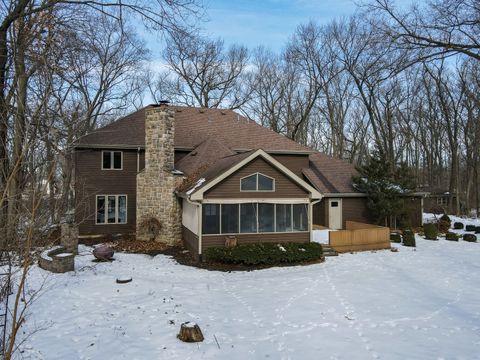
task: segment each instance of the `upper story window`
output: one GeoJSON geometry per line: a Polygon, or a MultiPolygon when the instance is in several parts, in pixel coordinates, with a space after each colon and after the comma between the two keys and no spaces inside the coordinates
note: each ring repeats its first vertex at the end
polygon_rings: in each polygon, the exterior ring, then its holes
{"type": "Polygon", "coordinates": [[[274,191],[275,185],[275,179],[267,176],[260,173],[256,173],[240,179],[240,187],[241,191],[274,191]]]}
{"type": "Polygon", "coordinates": [[[122,151],[102,151],[102,170],[122,170],[123,166],[123,155],[122,151]]]}

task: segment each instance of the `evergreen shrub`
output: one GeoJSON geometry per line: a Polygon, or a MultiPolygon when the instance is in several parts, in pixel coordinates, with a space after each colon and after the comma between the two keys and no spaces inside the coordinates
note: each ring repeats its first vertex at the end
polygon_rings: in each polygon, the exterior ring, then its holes
{"type": "Polygon", "coordinates": [[[438,233],[438,229],[436,225],[437,224],[430,223],[428,223],[424,225],[424,228],[425,238],[429,240],[437,240],[438,233]]]}
{"type": "Polygon", "coordinates": [[[463,236],[463,240],[469,242],[476,242],[477,240],[476,235],[472,234],[464,234],[463,236]]]}
{"type": "Polygon", "coordinates": [[[291,263],[318,260],[322,257],[322,249],[321,244],[315,243],[255,243],[253,244],[246,244],[233,247],[214,247],[208,248],[205,252],[206,260],[210,262],[217,262],[229,264],[256,265],[273,265],[285,263],[291,263]]]}
{"type": "Polygon", "coordinates": [[[403,245],[405,246],[412,247],[416,247],[415,235],[414,234],[411,230],[404,230],[403,233],[402,237],[403,239],[403,245]]]}
{"type": "Polygon", "coordinates": [[[464,228],[464,224],[460,222],[455,222],[454,225],[454,229],[455,229],[459,230],[464,228]]]}
{"type": "Polygon", "coordinates": [[[453,241],[458,241],[460,236],[458,234],[450,232],[448,232],[447,234],[446,232],[445,238],[446,240],[453,241]]]}

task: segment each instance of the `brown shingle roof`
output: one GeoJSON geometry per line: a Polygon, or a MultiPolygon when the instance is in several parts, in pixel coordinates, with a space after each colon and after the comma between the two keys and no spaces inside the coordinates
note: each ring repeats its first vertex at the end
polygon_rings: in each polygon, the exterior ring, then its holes
{"type": "MultiPolygon", "coordinates": [[[[185,148],[192,149],[212,136],[233,150],[248,150],[262,148],[266,151],[285,151],[312,152],[312,150],[291,140],[284,136],[262,126],[230,110],[170,106],[175,110],[175,135],[174,144],[176,148],[185,148]]],[[[143,147],[145,142],[145,130],[144,125],[145,107],[83,137],[77,142],[77,146],[84,146],[103,145],[112,146],[116,145],[137,146],[143,147]]]]}
{"type": "MultiPolygon", "coordinates": [[[[198,152],[197,156],[188,155],[176,164],[176,169],[184,171],[187,176],[203,166],[207,170],[200,176],[211,178],[230,167],[248,155],[251,152],[234,155],[237,150],[255,150],[261,148],[267,152],[272,151],[300,152],[309,153],[310,167],[303,170],[304,174],[319,191],[325,193],[351,193],[358,192],[353,188],[351,178],[356,172],[354,166],[346,161],[333,158],[322,153],[315,152],[311,149],[297,143],[238,114],[231,110],[171,106],[175,111],[175,135],[174,144],[176,148],[194,149],[198,152]]],[[[77,146],[91,147],[95,146],[144,147],[145,139],[145,107],[122,118],[79,139],[77,146]]]]}
{"type": "Polygon", "coordinates": [[[310,163],[310,167],[302,170],[304,174],[321,193],[359,193],[353,186],[352,181],[352,176],[358,174],[354,166],[354,165],[344,160],[337,159],[322,153],[317,153],[309,155],[310,163]]]}

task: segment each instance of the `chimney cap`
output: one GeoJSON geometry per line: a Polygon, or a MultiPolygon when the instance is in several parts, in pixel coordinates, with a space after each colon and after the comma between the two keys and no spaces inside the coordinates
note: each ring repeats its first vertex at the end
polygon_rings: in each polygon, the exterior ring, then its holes
{"type": "Polygon", "coordinates": [[[158,102],[158,106],[168,106],[170,103],[170,101],[168,100],[161,100],[158,102]]]}

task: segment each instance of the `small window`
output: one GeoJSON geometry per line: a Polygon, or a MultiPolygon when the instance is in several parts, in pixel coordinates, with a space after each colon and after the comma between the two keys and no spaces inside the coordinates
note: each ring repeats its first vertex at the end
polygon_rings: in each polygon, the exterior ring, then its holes
{"type": "Polygon", "coordinates": [[[338,202],[336,201],[332,201],[331,203],[331,207],[338,207],[338,202]]]}
{"type": "Polygon", "coordinates": [[[105,170],[120,170],[122,169],[123,157],[123,153],[120,151],[102,151],[102,169],[105,170]]]}
{"type": "Polygon", "coordinates": [[[96,198],[96,224],[127,224],[127,195],[98,195],[96,198]]]}
{"type": "Polygon", "coordinates": [[[256,173],[243,178],[240,181],[240,187],[241,191],[274,191],[274,179],[260,173],[256,173]]]}

